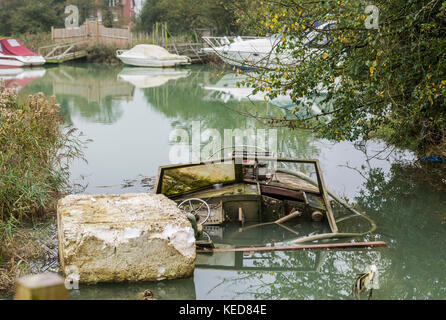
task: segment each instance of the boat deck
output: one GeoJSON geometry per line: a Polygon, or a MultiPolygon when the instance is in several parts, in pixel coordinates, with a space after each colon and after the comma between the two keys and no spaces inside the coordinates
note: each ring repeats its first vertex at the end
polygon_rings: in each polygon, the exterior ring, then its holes
{"type": "MultiPolygon", "coordinates": [[[[288,189],[301,190],[307,192],[315,193],[319,193],[319,188],[308,182],[295,176],[285,173],[280,172],[276,172],[271,182],[268,183],[268,185],[288,189]]],[[[253,179],[243,179],[247,182],[253,183],[257,183],[257,181],[253,179]]]]}

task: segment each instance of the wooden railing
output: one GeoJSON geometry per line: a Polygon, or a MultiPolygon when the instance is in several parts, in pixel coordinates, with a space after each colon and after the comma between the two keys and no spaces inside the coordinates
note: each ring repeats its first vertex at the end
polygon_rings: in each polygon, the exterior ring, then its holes
{"type": "Polygon", "coordinates": [[[112,45],[123,48],[132,46],[132,34],[129,27],[125,29],[117,28],[106,28],[96,20],[87,20],[83,25],[77,28],[52,28],[51,32],[52,36],[52,40],[56,43],[72,43],[81,41],[85,41],[89,44],[99,44],[112,45]]]}

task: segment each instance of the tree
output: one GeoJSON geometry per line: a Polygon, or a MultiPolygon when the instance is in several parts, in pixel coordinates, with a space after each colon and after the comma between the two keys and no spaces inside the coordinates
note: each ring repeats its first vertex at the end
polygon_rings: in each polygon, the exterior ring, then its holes
{"type": "Polygon", "coordinates": [[[64,0],[44,0],[40,1],[24,0],[11,1],[9,0],[2,0],[0,3],[0,22],[1,28],[0,35],[7,36],[15,35],[26,32],[31,33],[48,32],[51,28],[51,26],[62,27],[64,22],[63,13],[65,2],[64,0]]]}
{"type": "Polygon", "coordinates": [[[261,6],[248,17],[238,16],[243,20],[256,25],[257,31],[265,35],[277,34],[280,40],[276,48],[277,52],[287,52],[293,59],[293,64],[278,60],[274,68],[262,69],[248,81],[240,84],[253,87],[255,91],[266,91],[270,99],[280,94],[289,94],[296,104],[296,109],[309,109],[310,105],[301,98],[310,96],[322,98],[323,114],[313,117],[309,116],[304,121],[296,119],[291,121],[302,123],[312,119],[311,127],[324,137],[337,140],[355,140],[359,138],[369,139],[382,132],[391,143],[414,150],[420,155],[439,155],[446,159],[446,94],[446,1],[416,0],[375,0],[371,11],[365,11],[368,3],[360,1],[332,0],[318,1],[294,0],[271,0],[261,2],[261,6]],[[335,21],[335,26],[328,30],[319,30],[316,26],[317,21],[322,22],[335,21]],[[305,44],[310,32],[316,35],[314,43],[326,43],[318,46],[305,44]],[[379,22],[377,28],[373,28],[373,12],[379,10],[379,22]]]}
{"type": "Polygon", "coordinates": [[[161,0],[146,0],[140,13],[136,19],[136,30],[146,32],[152,32],[153,24],[157,22],[161,21],[164,12],[163,8],[161,8],[160,4],[161,0]]]}
{"type": "Polygon", "coordinates": [[[102,24],[106,27],[113,27],[114,17],[113,13],[110,9],[108,0],[102,0],[101,7],[100,5],[102,17],[102,24]]]}
{"type": "Polygon", "coordinates": [[[79,11],[79,25],[83,24],[85,20],[89,18],[92,15],[96,15],[96,11],[94,10],[98,7],[97,6],[96,2],[91,0],[70,0],[72,1],[68,1],[68,4],[74,5],[78,7],[79,11]]]}
{"type": "Polygon", "coordinates": [[[40,0],[42,1],[25,0],[22,5],[9,11],[10,18],[9,22],[11,34],[18,34],[28,32],[37,33],[50,31],[52,25],[60,25],[61,21],[62,21],[58,14],[57,9],[52,0],[40,0]]]}
{"type": "Polygon", "coordinates": [[[237,29],[235,22],[236,17],[228,8],[227,3],[230,3],[230,0],[147,0],[145,3],[141,12],[137,18],[137,30],[147,32],[151,32],[154,24],[157,22],[167,22],[169,29],[172,33],[187,33],[191,34],[195,28],[207,28],[216,29],[218,32],[227,34],[232,32],[237,29]]]}

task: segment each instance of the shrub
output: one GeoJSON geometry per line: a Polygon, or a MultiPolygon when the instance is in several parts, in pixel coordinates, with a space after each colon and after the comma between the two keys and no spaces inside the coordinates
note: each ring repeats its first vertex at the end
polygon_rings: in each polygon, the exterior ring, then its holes
{"type": "Polygon", "coordinates": [[[121,62],[120,60],[116,58],[116,51],[118,48],[114,46],[107,45],[101,44],[97,44],[87,48],[88,56],[87,61],[88,59],[88,62],[98,63],[113,64],[120,64],[121,62]]]}
{"type": "Polygon", "coordinates": [[[81,145],[77,138],[73,138],[76,129],[62,128],[63,121],[58,111],[58,105],[54,103],[54,98],[48,100],[41,94],[29,97],[23,104],[18,104],[17,93],[13,90],[0,87],[0,220],[8,219],[12,217],[19,220],[25,216],[41,213],[48,207],[56,195],[67,187],[69,178],[67,162],[82,153],[81,145]]]}
{"type": "Polygon", "coordinates": [[[0,291],[11,289],[14,278],[28,265],[27,260],[38,256],[37,243],[28,236],[30,230],[25,226],[31,219],[34,223],[46,213],[51,212],[60,194],[69,190],[69,163],[76,157],[82,157],[83,145],[75,129],[63,125],[63,119],[59,114],[58,105],[54,102],[54,97],[47,99],[41,93],[27,98],[23,103],[19,103],[16,91],[12,89],[7,89],[0,82],[0,291]]]}

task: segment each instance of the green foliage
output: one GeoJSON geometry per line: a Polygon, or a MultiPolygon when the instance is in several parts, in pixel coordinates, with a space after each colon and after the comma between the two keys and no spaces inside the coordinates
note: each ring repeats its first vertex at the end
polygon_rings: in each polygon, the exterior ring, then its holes
{"type": "Polygon", "coordinates": [[[140,13],[136,19],[136,31],[148,32],[152,32],[153,26],[155,23],[161,21],[164,13],[164,11],[160,4],[162,0],[146,0],[142,9],[140,13]]]}
{"type": "Polygon", "coordinates": [[[98,5],[94,2],[96,1],[86,0],[72,0],[67,2],[67,4],[69,4],[77,6],[79,11],[79,25],[83,24],[85,21],[87,19],[92,15],[96,16],[96,13],[95,9],[98,5]]]}
{"type": "Polygon", "coordinates": [[[91,16],[96,16],[96,8],[102,8],[103,22],[106,27],[113,27],[113,15],[108,5],[108,0],[102,0],[98,2],[91,0],[72,0],[68,1],[62,0],[18,0],[16,1],[4,0],[0,2],[1,11],[0,9],[1,35],[6,36],[11,36],[26,33],[36,34],[50,32],[51,26],[58,27],[63,27],[66,15],[64,11],[66,6],[71,4],[77,6],[79,10],[79,25],[83,24],[85,20],[91,16]]]}
{"type": "Polygon", "coordinates": [[[17,34],[28,32],[36,33],[47,32],[51,29],[51,26],[59,26],[63,24],[63,20],[60,16],[62,8],[58,1],[48,0],[35,1],[31,0],[19,0],[21,1],[8,2],[1,11],[0,16],[2,23],[2,33],[6,35],[17,34]]]}
{"type": "Polygon", "coordinates": [[[258,32],[267,35],[276,34],[280,40],[276,51],[290,53],[295,62],[290,64],[278,60],[274,69],[262,69],[246,85],[253,87],[255,91],[266,91],[270,99],[280,94],[289,94],[296,104],[296,111],[310,109],[304,97],[322,97],[323,113],[310,126],[324,137],[336,140],[353,140],[372,137],[378,129],[384,126],[389,128],[389,142],[408,148],[407,141],[412,141],[411,147],[421,155],[437,154],[446,157],[446,37],[445,2],[422,0],[378,0],[373,2],[379,9],[379,29],[369,29],[364,26],[368,16],[365,12],[367,3],[341,0],[317,1],[310,2],[302,0],[261,1],[261,6],[246,17],[238,17],[247,24],[256,26],[258,32]],[[325,45],[309,47],[305,42],[308,31],[316,32],[316,40],[327,40],[325,45]],[[328,31],[317,30],[313,23],[317,21],[336,21],[336,26],[328,31]]]}
{"type": "Polygon", "coordinates": [[[41,47],[53,44],[53,42],[51,38],[51,33],[40,33],[36,34],[30,33],[25,33],[18,36],[18,40],[24,45],[31,50],[38,53],[38,49],[41,47]]]}
{"type": "Polygon", "coordinates": [[[63,129],[62,125],[63,121],[58,112],[58,107],[53,100],[46,100],[42,94],[30,96],[25,103],[19,104],[14,90],[3,88],[0,84],[0,224],[12,220],[17,220],[42,213],[52,205],[57,194],[65,190],[68,186],[68,164],[73,158],[82,155],[81,145],[74,135],[75,129],[63,129]]]}
{"type": "Polygon", "coordinates": [[[147,0],[144,5],[142,10],[136,21],[136,30],[144,32],[152,32],[153,25],[157,22],[167,22],[169,30],[172,34],[192,33],[195,28],[207,28],[214,29],[219,33],[229,34],[235,32],[238,28],[235,22],[235,16],[228,8],[227,4],[232,2],[229,0],[147,0]]]}
{"type": "Polygon", "coordinates": [[[88,62],[98,63],[113,64],[121,64],[122,62],[118,59],[116,57],[116,51],[118,48],[114,46],[101,44],[97,44],[91,46],[87,48],[88,56],[87,55],[88,62]]]}
{"type": "Polygon", "coordinates": [[[102,22],[104,26],[109,28],[112,27],[113,27],[113,21],[114,17],[113,14],[109,8],[107,7],[106,9],[102,10],[102,14],[103,14],[102,18],[102,22]]]}
{"type": "Polygon", "coordinates": [[[106,27],[110,28],[114,26],[114,18],[113,13],[110,9],[109,4],[109,0],[102,0],[100,4],[101,11],[102,17],[102,24],[106,27]]]}

